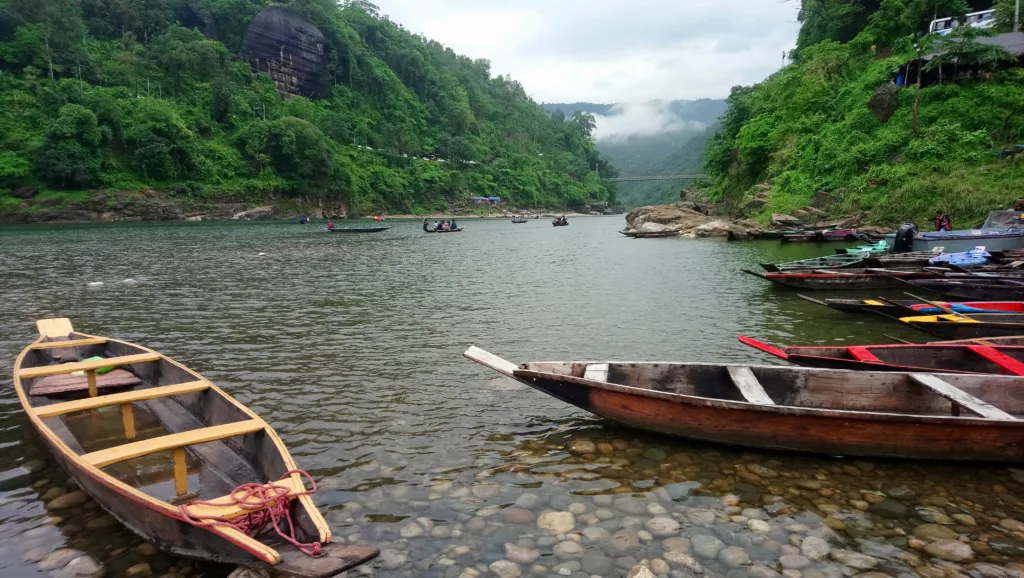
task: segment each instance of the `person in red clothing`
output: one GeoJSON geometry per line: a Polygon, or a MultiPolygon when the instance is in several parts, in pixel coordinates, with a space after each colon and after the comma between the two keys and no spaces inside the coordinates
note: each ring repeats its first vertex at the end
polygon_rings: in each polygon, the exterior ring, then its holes
{"type": "Polygon", "coordinates": [[[951,221],[947,215],[942,211],[937,211],[934,223],[935,225],[935,231],[948,231],[952,230],[951,221]]]}

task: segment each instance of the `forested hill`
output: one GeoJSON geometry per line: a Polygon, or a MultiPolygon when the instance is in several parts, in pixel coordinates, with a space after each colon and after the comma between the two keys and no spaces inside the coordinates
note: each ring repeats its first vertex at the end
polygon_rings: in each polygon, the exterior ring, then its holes
{"type": "MultiPolygon", "coordinates": [[[[596,115],[597,123],[597,147],[619,170],[622,176],[670,175],[702,172],[706,135],[726,110],[726,101],[718,99],[658,101],[634,104],[557,103],[543,105],[550,111],[558,110],[567,115],[580,111],[596,115]]],[[[678,200],[681,188],[687,185],[682,181],[643,181],[618,183],[617,199],[626,209],[647,205],[668,203],[678,200]]]]}
{"type": "MultiPolygon", "coordinates": [[[[946,36],[923,36],[935,15],[951,17],[990,7],[990,3],[955,0],[864,0],[802,0],[800,15],[803,23],[791,63],[758,85],[733,88],[721,131],[709,142],[704,166],[712,179],[711,194],[736,207],[763,205],[752,197],[767,183],[771,191],[760,218],[775,212],[790,212],[818,200],[819,207],[841,215],[865,210],[869,221],[890,226],[911,220],[923,227],[939,208],[949,213],[960,227],[978,224],[989,209],[1010,207],[1024,192],[1019,155],[1002,154],[1024,140],[1024,72],[1007,52],[978,41],[978,29],[958,28],[946,36]],[[917,106],[916,73],[907,86],[897,86],[895,70],[917,57],[915,41],[924,55],[939,55],[924,66],[924,81],[917,106]]],[[[1014,2],[997,1],[996,33],[1010,31],[1014,2]]]]}
{"type": "Polygon", "coordinates": [[[30,210],[9,191],[31,185],[47,192],[39,197],[73,198],[90,189],[163,190],[167,196],[258,201],[272,197],[344,200],[355,213],[444,211],[471,196],[501,196],[517,206],[581,206],[591,202],[614,200],[614,189],[600,179],[616,173],[594,147],[592,116],[548,114],[513,78],[492,76],[487,60],[458,55],[438,42],[407,32],[366,1],[290,0],[273,4],[298,17],[272,15],[300,32],[309,53],[289,55],[281,63],[276,49],[241,60],[248,24],[271,4],[266,0],[0,0],[0,212],[30,210]],[[250,66],[307,67],[294,77],[253,72],[250,66]],[[278,89],[305,95],[284,98],[278,89]]]}

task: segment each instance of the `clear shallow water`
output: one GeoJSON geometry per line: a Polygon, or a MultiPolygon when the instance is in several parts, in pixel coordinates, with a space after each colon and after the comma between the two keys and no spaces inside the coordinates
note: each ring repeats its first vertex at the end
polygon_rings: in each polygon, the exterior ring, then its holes
{"type": "Polygon", "coordinates": [[[285,223],[200,223],[0,227],[0,473],[27,465],[36,472],[0,486],[0,576],[68,575],[54,549],[73,548],[104,564],[108,575],[222,575],[231,570],[155,554],[89,502],[49,513],[45,505],[71,486],[45,454],[11,390],[11,366],[18,351],[35,338],[34,320],[51,316],[69,316],[79,330],[149,345],[198,371],[256,411],[277,429],[295,458],[322,485],[316,499],[340,538],[379,546],[386,554],[362,571],[384,576],[470,576],[505,556],[506,542],[540,553],[535,563],[521,565],[522,574],[623,576],[639,560],[669,560],[668,572],[693,573],[671,551],[684,545],[641,533],[652,518],[674,517],[706,575],[759,578],[784,569],[780,559],[808,537],[823,537],[832,548],[873,555],[873,568],[844,564],[841,552],[787,571],[811,578],[878,570],[893,577],[916,572],[928,578],[963,574],[1003,576],[1020,551],[1014,528],[993,528],[1002,518],[1020,518],[1022,487],[1003,466],[875,462],[746,451],[649,436],[612,425],[463,360],[461,353],[472,343],[517,362],[544,359],[625,359],[772,362],[734,339],[739,332],[777,343],[879,342],[883,333],[913,339],[924,338],[881,320],[847,316],[810,304],[739,271],[744,267],[829,253],[833,246],[625,239],[616,233],[624,221],[618,217],[574,219],[569,228],[553,228],[549,222],[465,221],[463,234],[424,235],[417,222],[394,222],[392,231],[371,235],[327,235],[320,226],[285,223]],[[907,536],[928,519],[938,519],[973,547],[971,561],[954,567],[907,543],[907,536]],[[561,538],[538,527],[536,519],[545,509],[574,512],[574,529],[561,538]],[[708,535],[750,557],[708,552],[708,535]],[[769,529],[752,530],[748,519],[764,517],[769,529]],[[949,518],[953,513],[973,516],[974,527],[949,518]],[[507,508],[528,492],[524,508],[507,508]],[[562,542],[580,541],[580,552],[562,542]]]}

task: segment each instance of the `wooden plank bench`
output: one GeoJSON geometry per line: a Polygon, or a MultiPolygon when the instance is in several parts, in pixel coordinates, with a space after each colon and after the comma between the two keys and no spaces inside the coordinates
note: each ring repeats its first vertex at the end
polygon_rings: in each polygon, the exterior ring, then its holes
{"type": "Polygon", "coordinates": [[[730,366],[727,368],[731,379],[745,399],[750,403],[765,405],[775,405],[775,403],[766,392],[749,367],[730,366]]]}
{"type": "MultiPolygon", "coordinates": [[[[192,504],[185,507],[186,512],[192,517],[201,519],[218,518],[233,518],[254,511],[254,508],[243,509],[236,503],[236,499],[240,500],[245,496],[240,491],[235,494],[224,496],[210,500],[206,500],[207,504],[192,504]]],[[[271,485],[288,487],[288,495],[283,499],[288,499],[301,494],[306,491],[303,480],[299,475],[292,475],[285,479],[264,485],[268,487],[271,485]]],[[[255,502],[247,501],[253,506],[260,505],[255,502]]]]}
{"type": "Polygon", "coordinates": [[[957,408],[961,406],[982,417],[988,419],[1013,421],[1017,420],[1013,416],[975,397],[932,374],[913,373],[908,376],[913,381],[931,390],[937,394],[953,402],[956,416],[957,408]]]}
{"type": "Polygon", "coordinates": [[[137,391],[100,396],[33,408],[32,412],[38,417],[47,418],[85,410],[130,403],[163,397],[167,397],[202,391],[210,387],[210,382],[203,380],[174,385],[144,389],[137,391]]]}

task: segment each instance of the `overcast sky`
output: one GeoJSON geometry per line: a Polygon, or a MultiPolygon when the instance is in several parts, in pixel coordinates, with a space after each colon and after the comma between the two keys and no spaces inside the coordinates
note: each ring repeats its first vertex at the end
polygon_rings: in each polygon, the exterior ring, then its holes
{"type": "Polygon", "coordinates": [[[529,94],[540,102],[640,102],[656,99],[689,99],[727,96],[731,86],[758,82],[782,66],[783,52],[794,46],[798,24],[796,18],[799,1],[767,0],[376,0],[381,12],[413,32],[420,33],[472,58],[489,58],[493,74],[509,74],[524,85],[529,94]]]}

